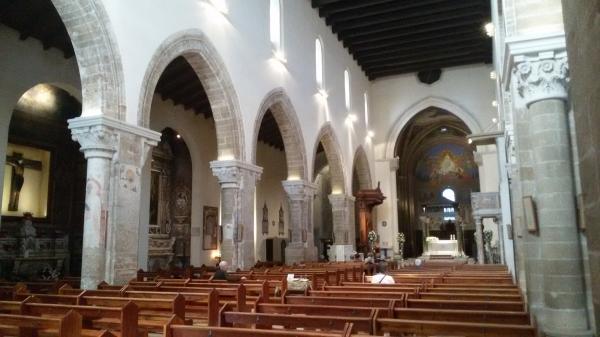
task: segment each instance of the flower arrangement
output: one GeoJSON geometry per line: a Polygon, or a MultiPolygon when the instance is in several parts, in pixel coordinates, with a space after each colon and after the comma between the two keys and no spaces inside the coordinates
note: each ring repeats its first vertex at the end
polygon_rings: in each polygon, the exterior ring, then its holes
{"type": "Polygon", "coordinates": [[[372,243],[373,243],[377,240],[378,236],[376,232],[373,230],[368,233],[368,240],[372,243]]]}
{"type": "Polygon", "coordinates": [[[399,232],[397,235],[397,241],[400,243],[405,243],[405,236],[403,232],[399,232]]]}

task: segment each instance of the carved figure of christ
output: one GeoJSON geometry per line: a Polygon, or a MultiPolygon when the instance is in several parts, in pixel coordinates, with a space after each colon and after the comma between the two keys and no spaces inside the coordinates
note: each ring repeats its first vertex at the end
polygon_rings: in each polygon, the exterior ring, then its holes
{"type": "Polygon", "coordinates": [[[6,158],[6,164],[12,167],[11,183],[10,190],[10,196],[8,208],[9,211],[18,211],[19,199],[21,190],[24,184],[24,175],[25,169],[32,169],[40,171],[42,170],[42,162],[23,158],[23,153],[13,152],[14,153],[6,158]]]}

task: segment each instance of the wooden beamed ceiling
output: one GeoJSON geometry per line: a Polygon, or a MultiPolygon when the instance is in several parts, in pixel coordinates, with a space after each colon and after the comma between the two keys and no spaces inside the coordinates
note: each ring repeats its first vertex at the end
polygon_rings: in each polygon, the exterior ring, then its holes
{"type": "Polygon", "coordinates": [[[281,151],[285,151],[285,149],[281,133],[278,125],[276,120],[270,110],[268,110],[263,117],[259,131],[258,140],[277,149],[281,151]]]}
{"type": "Polygon", "coordinates": [[[210,103],[202,84],[195,71],[183,56],[179,56],[172,61],[165,69],[160,77],[156,87],[155,92],[159,94],[164,101],[170,99],[175,106],[180,105],[187,110],[193,110],[197,116],[201,114],[206,118],[212,118],[212,112],[210,103]]]}
{"type": "Polygon", "coordinates": [[[317,9],[319,14],[331,28],[363,70],[370,80],[392,75],[438,69],[455,66],[480,63],[490,63],[492,59],[492,39],[485,34],[484,25],[491,20],[490,0],[311,0],[312,7],[317,9]]]}
{"type": "Polygon", "coordinates": [[[21,40],[25,40],[29,38],[34,38],[41,42],[43,49],[46,50],[53,48],[59,49],[63,54],[65,58],[70,58],[74,56],[74,52],[70,38],[62,21],[55,8],[50,0],[2,0],[0,7],[0,24],[7,26],[17,31],[21,40]]]}

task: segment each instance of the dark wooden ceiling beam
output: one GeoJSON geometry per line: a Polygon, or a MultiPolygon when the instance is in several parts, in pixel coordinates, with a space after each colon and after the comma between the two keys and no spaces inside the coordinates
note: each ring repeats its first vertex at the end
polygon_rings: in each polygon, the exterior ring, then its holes
{"type": "Polygon", "coordinates": [[[196,95],[194,94],[200,93],[204,91],[202,87],[199,83],[200,82],[192,82],[190,83],[182,86],[175,92],[170,95],[170,96],[179,100],[181,100],[185,101],[189,100],[191,95],[196,95]]]}
{"type": "Polygon", "coordinates": [[[193,72],[186,72],[176,75],[165,75],[164,72],[159,81],[156,89],[160,94],[168,96],[172,95],[176,92],[182,87],[196,80],[198,80],[196,74],[193,72]]]}
{"type": "Polygon", "coordinates": [[[360,52],[355,52],[352,56],[356,59],[362,59],[368,57],[387,56],[417,49],[431,48],[431,49],[473,41],[480,38],[480,33],[470,34],[459,32],[459,33],[448,35],[443,39],[436,37],[429,39],[424,39],[417,41],[411,41],[407,43],[399,44],[378,49],[374,49],[360,52]]]}
{"type": "Polygon", "coordinates": [[[430,15],[392,22],[387,24],[375,25],[352,30],[347,30],[338,34],[338,37],[344,40],[350,40],[353,38],[376,34],[381,34],[385,32],[430,24],[442,24],[445,22],[452,20],[460,20],[483,21],[481,9],[474,8],[470,10],[464,10],[462,9],[445,13],[443,16],[439,15],[430,15]]]}
{"type": "Polygon", "coordinates": [[[337,12],[323,8],[322,10],[326,17],[326,22],[328,25],[356,19],[366,19],[377,15],[384,14],[394,11],[406,10],[417,7],[430,6],[434,4],[448,1],[450,0],[431,0],[409,1],[367,1],[362,0],[353,6],[345,6],[343,11],[338,10],[337,12]]]}
{"type": "Polygon", "coordinates": [[[338,24],[334,22],[332,24],[332,32],[337,33],[352,29],[357,29],[362,27],[366,27],[378,24],[393,22],[410,18],[419,17],[433,14],[434,13],[441,13],[459,8],[477,7],[481,5],[475,0],[462,0],[459,2],[453,1],[450,3],[443,3],[442,5],[434,6],[428,6],[411,11],[394,13],[394,12],[379,15],[369,20],[357,19],[344,22],[338,24]]]}
{"type": "Polygon", "coordinates": [[[333,14],[357,9],[362,8],[367,8],[374,5],[384,3],[389,3],[399,1],[397,0],[367,0],[369,1],[361,0],[345,0],[337,2],[324,5],[319,7],[319,16],[325,18],[333,14]]]}
{"type": "Polygon", "coordinates": [[[364,66],[367,72],[371,72],[377,69],[386,68],[391,68],[416,64],[435,62],[448,61],[456,59],[477,57],[483,60],[486,55],[486,50],[482,47],[477,49],[463,49],[451,52],[436,54],[428,54],[429,56],[421,54],[420,57],[416,57],[395,61],[385,63],[385,65],[381,65],[381,63],[372,63],[364,66]]]}
{"type": "Polygon", "coordinates": [[[469,20],[452,20],[440,24],[419,26],[419,28],[410,28],[391,31],[375,35],[362,36],[355,38],[344,40],[344,45],[347,47],[358,48],[362,45],[371,45],[377,42],[382,41],[398,40],[402,37],[410,37],[415,35],[424,34],[421,36],[427,38],[425,34],[436,34],[441,32],[442,36],[447,35],[451,30],[459,28],[469,28],[473,26],[473,22],[469,20]]]}
{"type": "Polygon", "coordinates": [[[465,27],[454,30],[448,30],[437,32],[431,32],[419,34],[412,36],[407,36],[401,39],[390,39],[367,45],[353,46],[348,48],[352,54],[360,54],[369,51],[388,49],[400,46],[406,46],[414,43],[418,43],[424,40],[440,40],[456,36],[477,34],[483,38],[483,33],[470,27],[465,27]]]}
{"type": "Polygon", "coordinates": [[[445,68],[464,65],[480,63],[485,63],[492,60],[483,60],[477,57],[469,58],[450,60],[445,62],[431,63],[425,63],[416,65],[412,65],[404,67],[399,67],[391,69],[376,69],[371,71],[367,73],[369,80],[372,80],[387,76],[397,75],[416,72],[425,70],[445,68]]]}
{"type": "MultiPolygon", "coordinates": [[[[417,49],[410,52],[387,55],[384,57],[365,57],[361,59],[361,66],[364,68],[384,63],[389,64],[393,64],[394,61],[401,60],[408,60],[421,59],[431,54],[431,50],[425,49],[417,49]]],[[[468,44],[450,45],[435,50],[436,54],[444,55],[462,52],[468,52],[483,53],[490,49],[487,45],[480,42],[475,42],[468,44]]]]}

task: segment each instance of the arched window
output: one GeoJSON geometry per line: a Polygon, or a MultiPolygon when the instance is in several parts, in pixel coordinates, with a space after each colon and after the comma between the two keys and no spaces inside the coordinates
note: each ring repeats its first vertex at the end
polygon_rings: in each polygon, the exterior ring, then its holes
{"type": "Polygon", "coordinates": [[[282,36],[281,13],[281,0],[270,0],[270,40],[272,44],[273,48],[276,53],[282,53],[282,36]]]}
{"type": "Polygon", "coordinates": [[[363,96],[364,98],[364,115],[365,127],[367,127],[368,129],[369,121],[369,108],[368,95],[366,91],[363,96]]]}
{"type": "Polygon", "coordinates": [[[319,90],[324,88],[323,73],[323,48],[321,40],[318,37],[315,41],[315,55],[316,61],[315,65],[316,77],[316,82],[319,90]]]}
{"type": "Polygon", "coordinates": [[[344,72],[344,87],[345,101],[345,105],[347,110],[350,110],[350,75],[348,70],[347,68],[344,72]]]}
{"type": "Polygon", "coordinates": [[[442,195],[444,198],[453,202],[457,201],[456,200],[455,192],[451,188],[447,188],[442,191],[442,195]]]}

